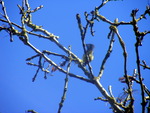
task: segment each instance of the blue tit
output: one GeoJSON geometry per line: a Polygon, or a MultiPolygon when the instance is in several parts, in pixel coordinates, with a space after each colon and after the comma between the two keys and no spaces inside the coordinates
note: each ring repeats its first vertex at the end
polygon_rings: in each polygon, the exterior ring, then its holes
{"type": "Polygon", "coordinates": [[[89,58],[89,62],[91,62],[94,58],[93,52],[94,48],[94,45],[92,44],[86,44],[86,51],[82,58],[83,64],[83,66],[86,66],[88,63],[87,57],[86,56],[90,57],[89,58]]]}

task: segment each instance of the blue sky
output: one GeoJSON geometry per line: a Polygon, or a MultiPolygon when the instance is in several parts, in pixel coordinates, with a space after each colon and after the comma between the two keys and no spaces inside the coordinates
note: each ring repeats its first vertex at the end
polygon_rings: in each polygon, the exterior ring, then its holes
{"type": "MultiPolygon", "coordinates": [[[[26,65],[25,59],[31,56],[35,55],[35,52],[21,42],[18,37],[14,36],[14,43],[9,42],[9,35],[5,32],[0,32],[0,60],[1,64],[0,65],[1,68],[0,73],[0,101],[0,113],[25,113],[25,111],[29,109],[33,109],[40,113],[56,113],[62,94],[64,83],[65,75],[57,71],[54,73],[48,75],[46,81],[44,78],[44,73],[40,72],[37,77],[35,82],[32,82],[32,78],[36,71],[36,67],[26,65]]],[[[36,0],[36,2],[33,0],[29,0],[30,5],[32,9],[36,8],[37,6],[44,5],[44,8],[33,14],[33,24],[41,25],[50,32],[60,37],[59,42],[67,48],[70,44],[72,47],[72,51],[80,58],[82,58],[83,51],[80,36],[80,34],[75,16],[78,13],[83,17],[85,11],[89,12],[93,10],[102,1],[94,0],[71,0],[73,1],[67,0],[62,1],[56,0],[36,0]]],[[[65,100],[64,106],[62,109],[62,113],[95,113],[104,112],[111,113],[109,104],[101,101],[94,101],[95,97],[102,96],[94,85],[90,84],[74,78],[69,78],[69,83],[66,101],[65,100]]],[[[122,92],[122,88],[125,87],[125,84],[121,84],[118,80],[119,77],[123,76],[123,61],[122,50],[116,37],[112,54],[105,66],[104,74],[101,80],[102,85],[107,89],[109,85],[111,85],[115,98],[122,92]]],[[[131,19],[130,14],[132,9],[139,8],[138,17],[144,10],[149,1],[145,0],[125,0],[123,1],[109,2],[100,10],[100,14],[112,21],[117,18],[121,21],[130,21],[131,19]]],[[[94,28],[96,32],[93,38],[88,32],[86,39],[86,43],[93,43],[95,46],[94,54],[95,58],[91,63],[93,69],[94,75],[98,76],[99,69],[102,61],[105,55],[108,48],[109,40],[107,39],[107,35],[109,31],[109,25],[101,21],[96,23],[94,28]]],[[[128,55],[128,74],[132,75],[133,71],[136,67],[136,63],[134,49],[135,38],[131,26],[119,26],[120,35],[121,35],[126,44],[128,55]]],[[[66,55],[63,51],[58,48],[55,44],[46,40],[31,36],[30,39],[31,43],[35,45],[38,49],[43,50],[48,50],[54,52],[61,53],[66,55]]],[[[7,9],[8,16],[9,16],[11,21],[20,24],[20,17],[18,8],[16,4],[21,4],[21,0],[10,0],[12,1],[5,0],[5,5],[7,9]]],[[[143,42],[143,46],[139,48],[141,52],[140,55],[142,60],[146,60],[147,64],[150,64],[150,53],[148,49],[150,41],[149,35],[147,35],[143,42]]],[[[141,110],[140,104],[136,104],[141,100],[140,96],[139,85],[135,85],[133,88],[139,90],[135,95],[137,101],[135,101],[135,112],[141,110]]],[[[140,31],[150,30],[150,25],[148,25],[150,18],[146,20],[142,20],[139,24],[140,31]]],[[[150,71],[146,70],[142,70],[142,74],[144,78],[144,82],[149,88],[150,84],[150,71]]],[[[71,72],[85,77],[82,71],[78,68],[76,64],[72,63],[71,72]]],[[[63,60],[59,58],[51,57],[58,63],[63,60]]],[[[84,19],[82,17],[82,22],[85,23],[84,19]]],[[[35,64],[36,60],[33,61],[35,64]]]]}

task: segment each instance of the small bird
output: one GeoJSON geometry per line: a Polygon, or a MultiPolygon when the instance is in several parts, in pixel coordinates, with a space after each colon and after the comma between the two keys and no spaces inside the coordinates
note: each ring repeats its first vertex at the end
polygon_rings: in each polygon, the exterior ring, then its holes
{"type": "Polygon", "coordinates": [[[92,44],[86,44],[86,51],[82,58],[83,64],[83,66],[86,66],[88,64],[87,55],[89,58],[89,62],[91,62],[94,58],[94,54],[93,56],[94,50],[93,52],[94,48],[94,45],[92,44]]]}

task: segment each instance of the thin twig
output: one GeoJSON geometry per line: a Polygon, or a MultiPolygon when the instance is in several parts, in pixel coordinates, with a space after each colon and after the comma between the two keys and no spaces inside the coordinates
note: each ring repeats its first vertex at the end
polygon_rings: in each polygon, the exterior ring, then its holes
{"type": "MultiPolygon", "coordinates": [[[[42,52],[45,53],[49,55],[59,56],[60,57],[65,59],[69,61],[69,57],[68,57],[64,55],[52,52],[45,50],[42,52]]],[[[73,61],[73,58],[72,59],[73,61]]]]}
{"type": "Polygon", "coordinates": [[[112,91],[112,87],[113,86],[109,85],[108,90],[109,92],[111,97],[114,98],[115,98],[113,95],[112,91]]]}
{"type": "Polygon", "coordinates": [[[109,0],[102,0],[102,2],[97,8],[98,10],[104,6],[109,0]]]}
{"type": "MultiPolygon", "coordinates": [[[[4,17],[7,21],[9,25],[11,30],[13,31],[14,29],[11,23],[11,21],[10,21],[6,11],[6,8],[3,1],[1,0],[0,3],[1,5],[2,3],[2,9],[4,13],[4,17]]],[[[11,32],[9,32],[10,36],[10,41],[13,42],[13,38],[12,37],[13,33],[11,32]]]]}
{"type": "Polygon", "coordinates": [[[32,77],[32,82],[34,82],[40,69],[40,67],[38,67],[38,68],[33,78],[32,77]]]}
{"type": "MultiPolygon", "coordinates": [[[[70,58],[69,62],[68,63],[66,76],[65,81],[63,93],[61,100],[59,104],[58,113],[61,113],[61,110],[63,106],[64,102],[66,98],[66,95],[68,87],[68,79],[69,75],[68,75],[70,70],[71,62],[72,62],[71,59],[73,58],[70,58]]],[[[71,52],[71,47],[69,45],[69,49],[71,52]]],[[[70,55],[69,53],[68,57],[71,57],[71,53],[70,55]]]]}
{"type": "Polygon", "coordinates": [[[112,35],[111,38],[109,46],[106,54],[102,62],[98,76],[99,79],[102,77],[104,69],[105,64],[108,59],[109,58],[113,48],[114,38],[115,33],[111,30],[112,31],[110,31],[112,35]]]}
{"type": "Polygon", "coordinates": [[[142,62],[144,64],[140,64],[143,68],[144,69],[150,69],[150,65],[149,67],[143,59],[142,62]]]}

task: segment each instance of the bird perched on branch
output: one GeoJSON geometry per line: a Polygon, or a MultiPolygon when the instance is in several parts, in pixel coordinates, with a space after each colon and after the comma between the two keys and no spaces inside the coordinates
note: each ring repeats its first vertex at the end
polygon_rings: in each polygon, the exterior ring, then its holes
{"type": "Polygon", "coordinates": [[[92,44],[86,44],[86,51],[82,58],[83,64],[83,66],[86,66],[88,64],[87,55],[89,58],[89,62],[91,62],[94,58],[93,52],[94,48],[94,45],[92,44]]]}

